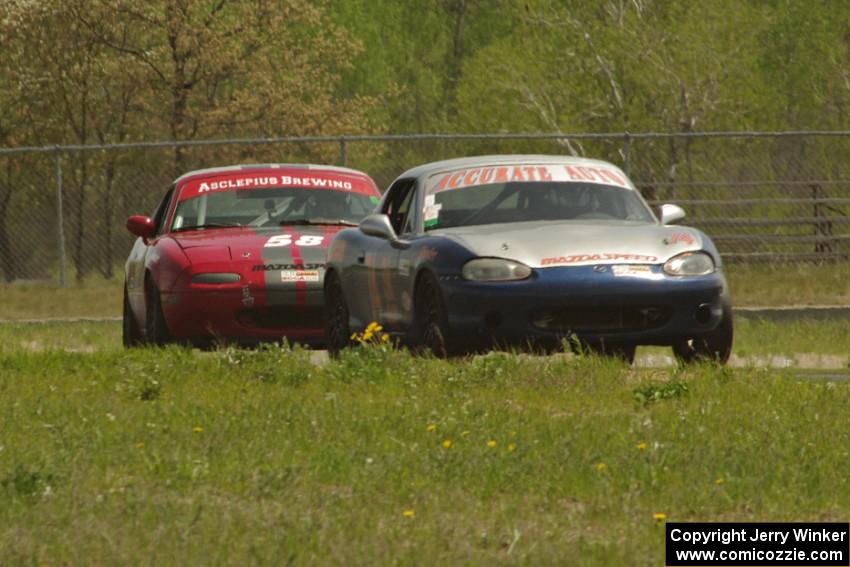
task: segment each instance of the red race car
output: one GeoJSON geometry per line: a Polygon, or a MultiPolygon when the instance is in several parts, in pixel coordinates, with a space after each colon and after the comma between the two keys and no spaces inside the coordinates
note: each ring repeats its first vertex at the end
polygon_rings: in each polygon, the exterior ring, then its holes
{"type": "Polygon", "coordinates": [[[334,235],[344,227],[354,226],[373,210],[381,195],[372,179],[362,172],[331,166],[274,164],[237,166],[200,170],[185,174],[175,181],[151,217],[131,216],[126,223],[129,231],[138,236],[126,263],[123,317],[124,346],[181,342],[203,347],[221,341],[245,344],[283,339],[318,347],[323,344],[323,284],[326,250],[334,235]]]}

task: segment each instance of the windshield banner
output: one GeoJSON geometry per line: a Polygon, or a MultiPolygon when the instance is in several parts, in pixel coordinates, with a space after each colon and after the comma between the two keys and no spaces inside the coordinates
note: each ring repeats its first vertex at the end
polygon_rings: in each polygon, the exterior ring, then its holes
{"type": "Polygon", "coordinates": [[[318,171],[294,170],[284,175],[278,173],[270,174],[256,172],[236,173],[187,180],[181,187],[180,196],[181,201],[205,194],[236,190],[282,188],[325,189],[368,195],[374,195],[375,191],[367,180],[352,175],[334,174],[318,171]]]}
{"type": "Polygon", "coordinates": [[[428,193],[437,193],[442,191],[483,185],[516,182],[571,182],[592,183],[625,187],[630,187],[622,173],[615,169],[601,165],[561,165],[548,164],[544,165],[514,165],[477,167],[436,174],[429,179],[428,193]]]}

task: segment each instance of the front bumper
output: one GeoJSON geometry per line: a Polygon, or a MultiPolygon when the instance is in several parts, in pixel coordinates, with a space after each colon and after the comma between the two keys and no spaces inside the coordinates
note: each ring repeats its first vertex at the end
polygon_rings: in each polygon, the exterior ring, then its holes
{"type": "Polygon", "coordinates": [[[535,269],[528,280],[508,282],[472,282],[457,276],[442,276],[440,280],[447,309],[451,340],[472,347],[485,347],[493,344],[524,345],[531,343],[553,344],[573,335],[582,341],[594,342],[669,345],[679,339],[699,337],[715,329],[722,318],[723,302],[728,300],[725,280],[721,272],[699,277],[672,277],[663,273],[660,266],[650,266],[648,271],[638,275],[616,275],[611,265],[535,269]]]}
{"type": "Polygon", "coordinates": [[[285,339],[313,346],[321,346],[324,342],[324,324],[323,297],[320,290],[278,290],[268,291],[247,286],[200,286],[194,285],[185,289],[161,293],[162,308],[169,331],[174,338],[201,345],[220,340],[245,344],[285,339]]]}

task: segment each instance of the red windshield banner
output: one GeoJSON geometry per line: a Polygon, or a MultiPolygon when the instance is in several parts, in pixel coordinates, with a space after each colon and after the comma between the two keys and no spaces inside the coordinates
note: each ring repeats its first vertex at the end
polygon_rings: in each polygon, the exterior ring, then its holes
{"type": "Polygon", "coordinates": [[[625,187],[629,185],[623,174],[614,168],[601,165],[557,165],[549,164],[543,165],[519,164],[517,165],[476,167],[437,174],[429,179],[428,193],[436,193],[440,191],[498,183],[519,182],[573,182],[592,183],[625,187]]]}
{"type": "Polygon", "coordinates": [[[238,172],[197,179],[189,179],[181,186],[179,199],[182,201],[205,194],[229,191],[283,188],[296,188],[350,192],[365,195],[381,195],[367,179],[356,176],[318,171],[294,170],[285,174],[260,172],[238,172]]]}

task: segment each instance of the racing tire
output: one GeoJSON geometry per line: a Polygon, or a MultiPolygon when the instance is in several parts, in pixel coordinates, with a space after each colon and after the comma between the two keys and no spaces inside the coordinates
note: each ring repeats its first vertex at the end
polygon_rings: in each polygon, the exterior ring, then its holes
{"type": "Polygon", "coordinates": [[[671,346],[677,359],[683,364],[706,362],[722,365],[726,364],[731,354],[733,342],[733,318],[731,304],[724,300],[722,306],[722,317],[717,327],[706,335],[700,337],[678,341],[671,346]]]}
{"type": "Polygon", "coordinates": [[[330,358],[338,358],[342,350],[351,345],[349,318],[349,310],[345,298],[340,278],[335,272],[331,272],[326,277],[324,288],[325,308],[325,323],[326,347],[330,358]]]}
{"type": "Polygon", "coordinates": [[[429,353],[438,358],[446,358],[452,354],[447,346],[448,322],[446,311],[443,304],[442,297],[438,283],[433,275],[427,273],[422,276],[416,289],[415,308],[415,343],[419,353],[429,353]]]}
{"type": "Polygon", "coordinates": [[[146,315],[145,334],[148,344],[159,346],[165,345],[171,341],[171,336],[166,323],[162,309],[160,292],[152,280],[149,279],[146,292],[146,315]]]}
{"type": "Polygon", "coordinates": [[[144,338],[139,329],[138,324],[134,316],[130,307],[126,285],[124,289],[123,306],[122,329],[122,340],[124,348],[132,348],[140,346],[144,344],[144,338]]]}
{"type": "Polygon", "coordinates": [[[587,349],[591,352],[601,357],[606,357],[620,360],[625,363],[631,365],[634,361],[636,350],[636,345],[619,343],[615,344],[593,343],[587,345],[587,349]]]}

